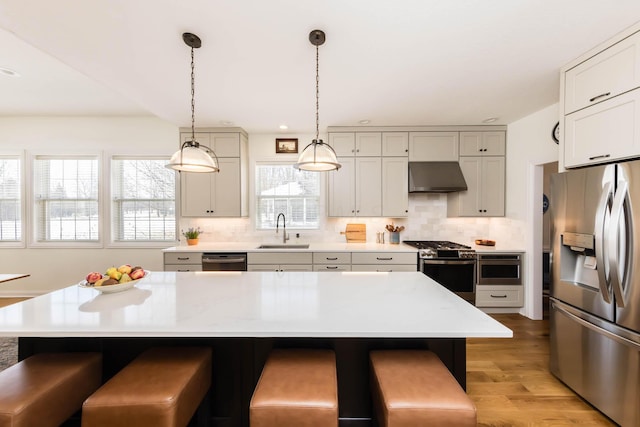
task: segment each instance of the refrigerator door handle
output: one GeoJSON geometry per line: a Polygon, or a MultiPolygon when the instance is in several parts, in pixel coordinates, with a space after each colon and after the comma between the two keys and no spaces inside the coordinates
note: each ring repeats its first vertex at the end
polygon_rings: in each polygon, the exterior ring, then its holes
{"type": "Polygon", "coordinates": [[[623,344],[632,348],[635,350],[640,350],[640,345],[637,343],[624,337],[615,334],[607,330],[585,320],[573,314],[561,307],[557,304],[555,302],[551,302],[551,306],[560,313],[583,326],[609,338],[619,343],[623,344]]]}
{"type": "Polygon", "coordinates": [[[605,262],[605,250],[607,246],[605,243],[605,239],[608,234],[606,217],[608,204],[612,196],[612,186],[611,182],[605,182],[596,213],[595,224],[595,245],[596,269],[598,276],[598,281],[602,297],[606,303],[611,303],[612,300],[609,285],[610,280],[607,276],[605,262]]]}
{"type": "Polygon", "coordinates": [[[631,229],[632,225],[630,221],[630,212],[628,208],[630,204],[628,185],[627,181],[620,181],[615,195],[611,212],[611,218],[609,226],[608,252],[609,268],[609,272],[612,290],[616,298],[616,303],[621,309],[626,306],[623,289],[623,282],[629,282],[629,272],[630,266],[629,262],[633,246],[631,229]],[[620,228],[623,212],[628,221],[625,225],[626,240],[625,259],[623,260],[618,260],[618,252],[619,238],[618,231],[620,228]],[[624,266],[623,277],[619,276],[618,268],[620,261],[622,261],[624,266]]]}

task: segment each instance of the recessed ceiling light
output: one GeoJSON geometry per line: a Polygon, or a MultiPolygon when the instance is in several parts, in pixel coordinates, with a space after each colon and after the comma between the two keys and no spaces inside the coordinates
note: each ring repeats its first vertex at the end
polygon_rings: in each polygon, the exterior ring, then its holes
{"type": "Polygon", "coordinates": [[[365,125],[365,124],[369,124],[371,121],[367,119],[363,119],[365,120],[360,120],[359,123],[365,125]]]}
{"type": "Polygon", "coordinates": [[[226,126],[230,126],[234,124],[232,121],[224,120],[220,122],[222,125],[226,126]]]}
{"type": "Polygon", "coordinates": [[[287,130],[288,128],[288,126],[284,124],[283,124],[279,126],[279,129],[283,130],[287,130]]]}
{"type": "Polygon", "coordinates": [[[0,74],[11,77],[20,77],[21,75],[15,71],[11,69],[7,68],[0,67],[0,74]]]}
{"type": "Polygon", "coordinates": [[[488,118],[482,121],[484,123],[492,123],[497,121],[499,119],[496,117],[492,117],[488,118]]]}

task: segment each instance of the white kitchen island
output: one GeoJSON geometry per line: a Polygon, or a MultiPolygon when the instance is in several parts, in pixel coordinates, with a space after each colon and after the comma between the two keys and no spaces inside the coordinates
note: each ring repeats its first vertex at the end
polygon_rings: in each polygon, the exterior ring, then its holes
{"type": "Polygon", "coordinates": [[[146,347],[153,345],[212,345],[214,352],[213,383],[211,397],[211,426],[248,425],[248,402],[267,355],[273,347],[317,347],[334,349],[337,355],[341,426],[370,426],[371,410],[368,388],[368,351],[379,348],[427,348],[437,353],[464,387],[466,379],[465,339],[469,337],[507,338],[513,336],[510,330],[419,272],[378,273],[352,272],[333,273],[289,272],[249,273],[245,272],[152,272],[132,289],[119,293],[105,294],[75,285],[0,309],[0,336],[20,336],[20,358],[42,351],[98,350],[104,353],[106,379],[114,374],[146,347]]]}

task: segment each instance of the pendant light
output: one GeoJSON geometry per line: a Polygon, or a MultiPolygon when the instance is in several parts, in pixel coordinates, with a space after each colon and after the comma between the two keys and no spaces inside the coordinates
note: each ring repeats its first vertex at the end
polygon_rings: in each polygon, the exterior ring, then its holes
{"type": "Polygon", "coordinates": [[[309,35],[309,40],[316,48],[316,138],[308,145],[304,149],[299,156],[298,161],[294,166],[297,169],[309,171],[326,171],[337,170],[342,166],[338,163],[336,154],[332,147],[322,141],[319,137],[319,46],[325,43],[325,33],[320,30],[313,30],[309,35]]]}
{"type": "Polygon", "coordinates": [[[201,48],[201,41],[198,36],[190,33],[183,33],[182,37],[184,42],[191,47],[191,139],[183,143],[178,151],[174,153],[166,167],[174,170],[188,172],[219,172],[219,165],[217,156],[211,149],[198,143],[195,138],[195,110],[194,67],[194,48],[201,48]]]}

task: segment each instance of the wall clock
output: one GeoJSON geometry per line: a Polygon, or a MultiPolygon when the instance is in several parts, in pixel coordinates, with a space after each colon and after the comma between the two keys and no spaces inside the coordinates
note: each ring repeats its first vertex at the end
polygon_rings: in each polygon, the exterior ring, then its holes
{"type": "Polygon", "coordinates": [[[544,194],[543,195],[543,214],[546,213],[549,207],[549,201],[548,197],[544,194]]]}
{"type": "Polygon", "coordinates": [[[558,144],[559,144],[560,131],[559,125],[559,121],[554,127],[552,131],[552,137],[555,143],[558,144]]]}

